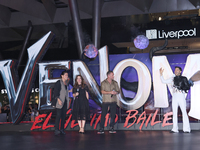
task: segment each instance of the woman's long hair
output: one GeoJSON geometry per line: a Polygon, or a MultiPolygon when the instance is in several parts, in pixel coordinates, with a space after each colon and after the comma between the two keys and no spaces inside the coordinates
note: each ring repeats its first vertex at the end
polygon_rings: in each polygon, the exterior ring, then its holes
{"type": "Polygon", "coordinates": [[[73,88],[77,88],[79,86],[77,80],[78,77],[80,77],[82,81],[81,82],[81,88],[84,88],[85,86],[83,77],[81,75],[77,75],[75,79],[75,83],[73,87],[73,88]]]}

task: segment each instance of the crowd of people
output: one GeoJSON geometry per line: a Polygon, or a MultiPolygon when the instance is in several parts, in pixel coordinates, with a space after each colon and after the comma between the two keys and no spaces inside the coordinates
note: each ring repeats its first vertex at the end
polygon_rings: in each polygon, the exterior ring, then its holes
{"type": "Polygon", "coordinates": [[[9,114],[10,113],[10,109],[9,105],[4,104],[3,107],[1,104],[0,109],[1,107],[0,113],[5,113],[9,114]]]}
{"type": "Polygon", "coordinates": [[[35,117],[39,115],[38,106],[38,104],[36,103],[33,105],[29,104],[26,108],[25,112],[25,116],[23,120],[26,121],[35,121],[35,117]]]}
{"type": "Polygon", "coordinates": [[[10,122],[11,121],[10,110],[10,106],[7,104],[3,104],[3,107],[0,101],[0,114],[7,114],[1,118],[0,122],[2,122],[6,121],[7,123],[7,121],[10,122]],[[5,118],[4,119],[4,117],[5,117],[5,118]],[[3,121],[1,121],[1,120],[2,120],[3,121]]]}
{"type": "MultiPolygon", "coordinates": [[[[61,79],[56,82],[54,88],[54,97],[52,102],[52,106],[56,108],[57,116],[56,114],[55,129],[55,135],[63,134],[64,135],[65,134],[64,130],[64,126],[67,108],[69,107],[69,96],[68,92],[72,92],[73,94],[74,100],[72,110],[72,119],[77,121],[79,126],[79,133],[84,134],[84,129],[86,121],[90,118],[89,99],[88,88],[84,81],[83,77],[81,75],[77,75],[75,79],[75,83],[73,87],[73,90],[69,91],[68,89],[69,79],[67,71],[63,71],[61,74],[61,79]],[[59,126],[59,121],[61,120],[60,129],[59,126]]],[[[101,124],[101,128],[98,132],[98,134],[103,134],[104,132],[104,128],[103,130],[105,119],[105,114],[106,116],[108,110],[110,110],[111,114],[111,120],[110,129],[109,133],[117,133],[114,129],[114,120],[116,112],[116,105],[117,99],[116,95],[119,93],[119,89],[118,84],[114,79],[114,74],[112,71],[108,71],[107,74],[107,79],[104,80],[101,84],[101,92],[103,95],[102,114],[101,124]]]]}
{"type": "MultiPolygon", "coordinates": [[[[39,114],[38,108],[38,104],[33,105],[29,104],[29,106],[28,104],[25,110],[25,114],[23,120],[24,121],[34,121],[36,116],[40,115],[39,114]]],[[[0,114],[6,114],[6,119],[2,118],[1,117],[0,122],[4,122],[4,121],[8,122],[12,122],[11,118],[10,109],[10,105],[8,104],[3,104],[3,107],[0,101],[0,114]]]]}
{"type": "MultiPolygon", "coordinates": [[[[189,121],[186,110],[186,105],[185,98],[184,94],[190,89],[190,85],[186,77],[182,76],[182,68],[176,66],[173,77],[169,79],[165,80],[163,77],[163,73],[164,69],[160,68],[160,72],[161,80],[164,84],[170,84],[173,88],[173,94],[172,96],[173,100],[172,104],[173,116],[173,127],[170,133],[178,133],[177,116],[177,109],[179,105],[183,114],[183,131],[186,133],[190,133],[191,129],[190,128],[189,121]]],[[[114,79],[114,74],[111,70],[107,72],[107,77],[101,84],[101,92],[103,97],[102,102],[102,110],[101,115],[100,128],[97,134],[104,134],[104,129],[105,117],[108,111],[110,111],[110,117],[111,119],[110,124],[110,128],[109,133],[117,133],[114,129],[116,109],[117,97],[116,95],[119,94],[120,89],[119,89],[118,84],[114,79]]],[[[89,107],[88,98],[89,100],[88,88],[86,84],[84,84],[84,80],[81,75],[77,75],[75,79],[75,83],[73,87],[73,91],[74,102],[72,110],[72,119],[78,121],[79,129],[79,133],[84,133],[85,122],[89,117],[89,107]]],[[[56,84],[55,89],[56,87],[55,94],[56,96],[54,100],[55,105],[57,112],[55,130],[55,135],[61,134],[65,134],[64,129],[64,123],[65,115],[69,102],[68,92],[68,87],[69,79],[68,74],[65,70],[61,75],[61,79],[56,84]],[[61,130],[58,129],[59,124],[58,120],[62,119],[61,120],[61,130]]]]}

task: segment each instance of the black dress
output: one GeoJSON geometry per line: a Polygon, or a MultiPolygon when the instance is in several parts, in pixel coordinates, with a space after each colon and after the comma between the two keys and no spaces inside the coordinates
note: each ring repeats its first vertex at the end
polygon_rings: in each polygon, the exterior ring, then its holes
{"type": "Polygon", "coordinates": [[[77,91],[79,94],[79,95],[75,97],[73,106],[72,115],[72,119],[75,120],[88,120],[90,117],[89,103],[87,98],[86,97],[86,90],[88,93],[88,88],[85,84],[84,88],[80,88],[82,87],[80,86],[77,88],[73,88],[73,93],[74,95],[77,91]]]}

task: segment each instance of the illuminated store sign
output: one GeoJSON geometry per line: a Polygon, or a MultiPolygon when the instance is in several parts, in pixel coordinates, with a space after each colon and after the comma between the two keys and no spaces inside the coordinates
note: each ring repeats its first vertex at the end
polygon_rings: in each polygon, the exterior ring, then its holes
{"type": "Polygon", "coordinates": [[[166,39],[172,38],[176,38],[178,39],[184,37],[191,37],[196,36],[196,28],[193,29],[185,30],[172,31],[168,31],[168,32],[164,30],[160,30],[154,29],[146,30],[146,37],[149,39],[159,39],[168,38],[166,39]]]}
{"type": "MultiPolygon", "coordinates": [[[[39,88],[34,88],[36,89],[32,88],[31,93],[35,93],[34,92],[38,93],[39,92],[39,88]]],[[[7,90],[5,89],[1,89],[1,92],[0,93],[3,94],[7,94],[7,90]]]]}

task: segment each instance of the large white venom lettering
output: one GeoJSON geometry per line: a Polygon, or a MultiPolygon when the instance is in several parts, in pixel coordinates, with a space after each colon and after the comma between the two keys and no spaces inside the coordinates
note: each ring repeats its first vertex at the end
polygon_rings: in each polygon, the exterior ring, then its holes
{"type": "Polygon", "coordinates": [[[25,110],[25,106],[29,98],[29,94],[31,91],[32,87],[32,83],[33,83],[37,65],[36,64],[42,57],[46,51],[54,36],[55,35],[51,32],[50,32],[46,34],[46,35],[33,45],[27,50],[28,54],[28,61],[25,69],[18,87],[17,89],[17,77],[16,73],[12,72],[14,71],[14,66],[13,66],[15,62],[11,60],[8,60],[0,61],[0,69],[3,79],[7,92],[8,97],[9,99],[12,121],[16,124],[20,122],[23,116],[23,114],[25,110]]]}

